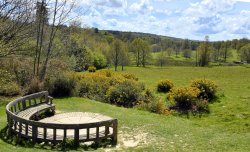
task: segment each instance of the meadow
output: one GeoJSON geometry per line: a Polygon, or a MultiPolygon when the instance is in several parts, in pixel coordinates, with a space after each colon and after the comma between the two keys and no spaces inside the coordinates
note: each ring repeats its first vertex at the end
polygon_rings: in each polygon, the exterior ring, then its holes
{"type": "MultiPolygon", "coordinates": [[[[111,148],[98,148],[97,151],[115,150],[119,151],[241,151],[250,151],[250,93],[250,68],[242,66],[233,66],[221,67],[208,67],[204,68],[196,67],[148,67],[144,68],[132,67],[126,67],[125,72],[134,73],[139,79],[139,81],[145,83],[146,87],[150,88],[151,90],[155,91],[156,95],[165,100],[166,96],[165,94],[156,93],[156,86],[157,81],[163,79],[168,79],[174,82],[175,86],[189,85],[190,81],[196,78],[204,78],[213,80],[219,85],[219,101],[210,105],[210,113],[206,114],[201,117],[196,116],[192,116],[188,118],[184,115],[159,115],[136,109],[129,109],[103,103],[82,98],[73,97],[60,99],[55,99],[57,112],[82,111],[96,112],[113,117],[118,119],[119,127],[118,146],[111,148]]],[[[26,148],[19,146],[12,145],[0,140],[0,151],[28,151],[47,151],[51,148],[42,148],[38,146],[30,148],[26,148]]],[[[0,106],[0,129],[4,128],[6,124],[5,106],[0,106]]]]}

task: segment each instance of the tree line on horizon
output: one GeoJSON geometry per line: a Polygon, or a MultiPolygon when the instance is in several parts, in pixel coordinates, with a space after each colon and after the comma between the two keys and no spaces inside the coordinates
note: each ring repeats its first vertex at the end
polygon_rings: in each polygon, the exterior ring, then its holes
{"type": "Polygon", "coordinates": [[[197,41],[186,39],[181,39],[141,33],[98,30],[98,28],[92,28],[82,27],[80,22],[76,20],[71,20],[65,25],[65,18],[71,10],[70,6],[74,4],[66,4],[68,1],[63,2],[56,0],[53,7],[48,9],[46,0],[38,1],[40,2],[25,0],[3,0],[0,6],[1,13],[0,18],[0,59],[5,59],[9,57],[20,57],[29,59],[33,66],[33,75],[39,77],[40,81],[46,77],[47,69],[52,62],[61,62],[61,66],[65,64],[69,69],[76,71],[82,71],[87,70],[89,66],[94,66],[98,69],[104,68],[113,65],[117,71],[120,65],[123,71],[125,65],[133,65],[145,67],[147,65],[152,63],[152,53],[159,53],[155,58],[157,65],[163,66],[167,64],[171,56],[182,56],[187,59],[192,58],[192,54],[195,54],[195,66],[207,66],[210,61],[217,62],[227,62],[227,59],[230,57],[232,49],[237,51],[240,61],[250,63],[249,42],[247,38],[222,41],[210,42],[209,37],[205,37],[204,41],[197,41]],[[59,10],[65,8],[64,12],[59,10]]]}

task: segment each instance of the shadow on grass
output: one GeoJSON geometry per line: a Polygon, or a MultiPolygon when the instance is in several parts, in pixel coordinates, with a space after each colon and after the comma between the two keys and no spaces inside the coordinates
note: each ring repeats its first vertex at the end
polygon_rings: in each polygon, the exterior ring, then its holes
{"type": "Polygon", "coordinates": [[[19,137],[13,133],[9,130],[8,125],[0,130],[0,139],[6,143],[15,146],[17,146],[25,148],[39,149],[51,151],[67,151],[72,150],[83,151],[91,151],[95,150],[99,148],[110,148],[114,147],[114,145],[111,139],[108,139],[102,140],[99,142],[92,142],[88,144],[84,144],[80,143],[80,144],[74,142],[74,140],[67,139],[55,145],[48,143],[42,142],[33,144],[32,140],[20,137],[19,137]]]}

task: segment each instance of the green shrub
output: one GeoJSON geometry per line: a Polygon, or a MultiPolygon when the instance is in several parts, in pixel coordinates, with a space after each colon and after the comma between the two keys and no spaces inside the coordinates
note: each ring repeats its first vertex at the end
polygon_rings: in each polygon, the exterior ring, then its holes
{"type": "Polygon", "coordinates": [[[96,67],[92,66],[91,65],[88,69],[89,72],[96,72],[96,67]]]}
{"type": "Polygon", "coordinates": [[[157,85],[157,91],[160,92],[164,92],[165,93],[170,91],[173,87],[174,86],[172,82],[171,81],[166,79],[167,80],[160,80],[157,85]]]}
{"type": "Polygon", "coordinates": [[[208,113],[209,112],[208,101],[206,100],[199,99],[198,101],[197,99],[192,109],[192,111],[194,114],[197,113],[208,113]]]}
{"type": "Polygon", "coordinates": [[[59,75],[58,77],[46,78],[45,83],[44,85],[46,90],[48,90],[50,94],[54,97],[64,97],[72,95],[76,84],[75,80],[66,76],[67,75],[59,75]]]}
{"type": "Polygon", "coordinates": [[[147,111],[159,114],[164,114],[166,109],[166,105],[163,101],[158,98],[157,98],[153,95],[152,91],[151,91],[148,89],[147,88],[144,94],[141,98],[139,102],[137,103],[136,108],[140,109],[141,110],[147,110],[147,111]]]}
{"type": "Polygon", "coordinates": [[[6,70],[0,69],[0,76],[1,74],[0,81],[0,96],[12,96],[20,94],[20,88],[18,84],[17,84],[15,80],[15,76],[8,71],[6,70]]]}
{"type": "Polygon", "coordinates": [[[25,69],[16,69],[15,71],[15,75],[18,83],[19,85],[24,87],[28,85],[30,82],[31,80],[32,82],[32,75],[30,71],[25,69]]]}
{"type": "Polygon", "coordinates": [[[108,94],[107,92],[108,99],[111,104],[115,104],[119,106],[130,107],[132,107],[139,101],[140,95],[142,91],[139,85],[137,84],[133,81],[129,80],[126,80],[116,86],[109,89],[108,94]]]}
{"type": "Polygon", "coordinates": [[[101,69],[107,67],[107,60],[104,55],[100,53],[96,53],[95,55],[94,53],[94,59],[93,64],[96,68],[97,69],[101,69]]]}
{"type": "Polygon", "coordinates": [[[190,87],[179,87],[181,88],[176,88],[172,89],[170,93],[168,94],[168,98],[173,101],[174,101],[174,107],[171,108],[174,108],[181,111],[188,111],[192,110],[193,106],[196,105],[197,98],[200,93],[199,89],[198,88],[190,87]]]}
{"type": "Polygon", "coordinates": [[[190,86],[193,87],[198,88],[200,90],[200,94],[198,96],[199,98],[210,101],[216,98],[216,94],[218,86],[212,81],[211,80],[203,79],[197,79],[192,81],[190,86]]]}
{"type": "Polygon", "coordinates": [[[166,104],[161,100],[152,100],[152,101],[148,103],[148,108],[150,112],[161,114],[164,114],[166,108],[166,104]]]}
{"type": "Polygon", "coordinates": [[[30,94],[39,92],[43,90],[43,85],[37,78],[33,78],[25,90],[25,94],[30,94]]]}
{"type": "Polygon", "coordinates": [[[15,96],[20,94],[21,92],[21,90],[18,84],[13,82],[13,83],[4,84],[0,86],[0,96],[15,96]]]}

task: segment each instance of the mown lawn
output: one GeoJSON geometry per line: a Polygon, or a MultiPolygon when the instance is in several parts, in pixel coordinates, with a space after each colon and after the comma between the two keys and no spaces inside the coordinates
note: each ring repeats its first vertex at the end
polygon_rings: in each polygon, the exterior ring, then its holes
{"type": "MultiPolygon", "coordinates": [[[[128,67],[125,72],[130,72],[135,74],[139,77],[139,81],[144,82],[147,86],[153,90],[158,80],[166,78],[172,80],[176,86],[188,85],[190,81],[195,78],[207,78],[215,81],[219,86],[220,102],[213,103],[210,107],[211,114],[200,117],[190,117],[189,119],[184,116],[166,116],[154,114],[144,111],[140,111],[136,109],[129,109],[118,107],[95,101],[79,98],[73,98],[55,99],[58,112],[75,111],[88,111],[100,113],[117,118],[119,122],[119,142],[117,148],[111,148],[111,150],[132,151],[241,151],[250,151],[250,68],[242,67],[220,67],[206,68],[184,67],[174,67],[160,68],[154,67],[144,68],[128,67]]],[[[34,148],[25,148],[8,144],[0,139],[0,151],[34,151],[34,148]]],[[[0,128],[6,126],[5,109],[2,105],[0,108],[0,128]]],[[[164,99],[165,94],[156,94],[164,99]]],[[[42,151],[44,150],[36,147],[35,151],[42,151]]],[[[102,148],[97,151],[105,151],[102,148]]]]}

